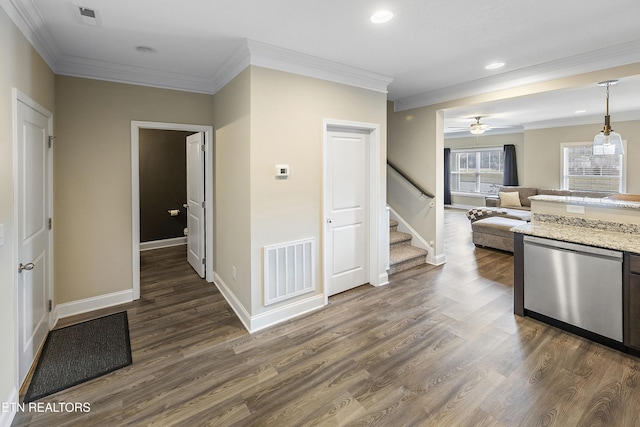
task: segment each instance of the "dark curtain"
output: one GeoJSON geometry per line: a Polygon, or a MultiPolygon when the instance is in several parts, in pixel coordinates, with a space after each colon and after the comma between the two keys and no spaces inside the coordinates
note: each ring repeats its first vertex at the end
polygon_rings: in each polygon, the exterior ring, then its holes
{"type": "Polygon", "coordinates": [[[503,186],[518,186],[517,166],[516,155],[516,147],[512,144],[504,145],[503,157],[504,163],[503,186]]]}
{"type": "Polygon", "coordinates": [[[451,205],[451,195],[450,180],[451,176],[450,163],[450,152],[451,152],[450,148],[445,148],[444,151],[444,204],[451,205]]]}

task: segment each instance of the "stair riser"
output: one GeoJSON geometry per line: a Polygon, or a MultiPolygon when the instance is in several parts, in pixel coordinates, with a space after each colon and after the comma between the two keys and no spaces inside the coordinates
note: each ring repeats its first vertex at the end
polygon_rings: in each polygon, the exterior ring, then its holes
{"type": "Polygon", "coordinates": [[[426,263],[426,251],[412,246],[412,236],[407,233],[393,233],[398,231],[398,222],[394,220],[390,220],[390,240],[394,240],[390,244],[390,252],[391,264],[388,273],[392,274],[407,270],[426,263]],[[409,247],[412,249],[405,249],[409,247]]]}
{"type": "Polygon", "coordinates": [[[410,259],[391,266],[389,270],[388,269],[388,274],[392,274],[407,270],[426,263],[426,259],[425,256],[421,256],[414,258],[410,259]]]}
{"type": "Polygon", "coordinates": [[[411,240],[402,240],[404,241],[397,242],[390,244],[390,249],[402,247],[411,246],[411,240]]]}

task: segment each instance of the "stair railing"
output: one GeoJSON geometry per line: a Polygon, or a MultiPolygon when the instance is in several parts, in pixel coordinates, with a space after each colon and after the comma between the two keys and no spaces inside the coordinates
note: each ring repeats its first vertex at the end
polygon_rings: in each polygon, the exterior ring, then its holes
{"type": "Polygon", "coordinates": [[[433,199],[437,196],[425,189],[407,175],[391,162],[387,159],[387,165],[393,169],[396,172],[406,181],[419,191],[421,194],[433,199]]]}

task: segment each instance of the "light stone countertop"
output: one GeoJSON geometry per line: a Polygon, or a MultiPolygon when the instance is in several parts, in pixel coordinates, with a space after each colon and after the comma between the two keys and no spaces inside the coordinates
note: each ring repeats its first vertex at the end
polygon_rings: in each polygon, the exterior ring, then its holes
{"type": "Polygon", "coordinates": [[[619,200],[604,198],[575,197],[569,196],[540,195],[539,195],[529,197],[530,200],[568,204],[575,205],[580,205],[602,207],[621,208],[636,209],[640,209],[640,202],[633,201],[619,200]]]}
{"type": "Polygon", "coordinates": [[[512,228],[511,231],[527,235],[580,244],[603,248],[630,252],[640,254],[640,234],[636,233],[628,233],[606,230],[602,230],[549,222],[541,222],[534,224],[529,222],[525,225],[512,228]]]}

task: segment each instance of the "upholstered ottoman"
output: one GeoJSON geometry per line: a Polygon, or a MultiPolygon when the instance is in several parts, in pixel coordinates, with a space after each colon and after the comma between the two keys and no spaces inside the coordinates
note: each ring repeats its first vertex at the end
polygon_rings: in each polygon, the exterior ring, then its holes
{"type": "Polygon", "coordinates": [[[514,245],[513,240],[513,232],[509,231],[512,227],[527,225],[526,221],[519,220],[497,216],[494,216],[475,221],[471,223],[473,238],[473,243],[477,246],[489,247],[511,252],[513,252],[514,245]]]}

